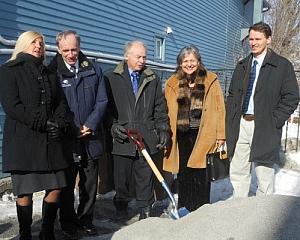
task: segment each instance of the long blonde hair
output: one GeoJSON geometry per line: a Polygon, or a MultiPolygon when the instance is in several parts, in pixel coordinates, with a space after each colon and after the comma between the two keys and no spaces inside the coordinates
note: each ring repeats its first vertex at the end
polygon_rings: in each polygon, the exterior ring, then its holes
{"type": "MultiPolygon", "coordinates": [[[[18,38],[16,42],[14,50],[11,57],[8,61],[15,60],[17,56],[20,52],[24,52],[28,49],[30,45],[34,40],[41,37],[45,46],[44,38],[44,37],[41,33],[33,31],[25,31],[27,32],[23,32],[18,38]]],[[[45,47],[44,48],[44,52],[43,56],[45,57],[45,47]]]]}

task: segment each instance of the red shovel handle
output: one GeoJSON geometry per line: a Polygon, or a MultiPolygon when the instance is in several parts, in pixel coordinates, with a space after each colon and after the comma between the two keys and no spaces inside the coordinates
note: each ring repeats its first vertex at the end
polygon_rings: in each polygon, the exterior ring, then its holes
{"type": "Polygon", "coordinates": [[[135,144],[136,144],[139,149],[139,150],[143,151],[141,150],[145,149],[145,146],[142,140],[142,136],[140,132],[138,130],[132,129],[127,129],[126,131],[128,136],[134,143],[135,144]]]}

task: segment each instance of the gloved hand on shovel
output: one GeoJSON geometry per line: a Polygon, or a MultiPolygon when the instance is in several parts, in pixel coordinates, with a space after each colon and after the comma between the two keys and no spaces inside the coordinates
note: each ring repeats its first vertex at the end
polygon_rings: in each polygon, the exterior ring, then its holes
{"type": "Polygon", "coordinates": [[[161,150],[167,147],[167,145],[169,141],[170,135],[169,137],[169,132],[164,130],[161,130],[158,135],[159,135],[159,144],[156,145],[157,148],[161,150]]]}
{"type": "Polygon", "coordinates": [[[117,141],[121,143],[123,143],[128,137],[126,131],[126,130],[123,126],[118,124],[114,124],[111,129],[111,133],[113,138],[117,141]]]}

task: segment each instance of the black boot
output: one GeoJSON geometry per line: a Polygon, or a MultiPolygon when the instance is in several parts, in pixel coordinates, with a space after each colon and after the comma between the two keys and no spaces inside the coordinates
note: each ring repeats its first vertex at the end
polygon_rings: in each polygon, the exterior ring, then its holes
{"type": "Polygon", "coordinates": [[[148,207],[141,208],[140,211],[139,220],[140,220],[150,217],[151,209],[152,208],[148,206],[148,207]]]}
{"type": "Polygon", "coordinates": [[[22,240],[31,240],[32,238],[31,232],[32,216],[32,205],[26,206],[21,206],[17,204],[16,203],[17,210],[17,214],[19,225],[19,239],[22,240]]]}
{"type": "Polygon", "coordinates": [[[42,214],[42,227],[41,231],[39,235],[39,239],[42,240],[55,240],[54,231],[54,223],[56,218],[58,206],[58,203],[49,203],[45,201],[43,201],[42,214]]]}

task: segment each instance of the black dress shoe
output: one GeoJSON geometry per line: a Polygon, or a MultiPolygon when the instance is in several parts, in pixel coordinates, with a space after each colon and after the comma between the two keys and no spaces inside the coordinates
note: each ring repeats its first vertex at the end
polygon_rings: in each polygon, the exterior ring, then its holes
{"type": "Polygon", "coordinates": [[[62,231],[63,237],[64,240],[78,240],[79,238],[78,233],[75,229],[75,231],[62,231]]]}
{"type": "Polygon", "coordinates": [[[81,230],[86,234],[90,236],[94,236],[98,234],[97,231],[96,227],[92,224],[88,225],[82,225],[80,229],[81,230]]]}
{"type": "Polygon", "coordinates": [[[128,216],[129,218],[127,210],[117,210],[114,216],[114,219],[112,220],[119,221],[124,221],[128,220],[128,216]]]}
{"type": "Polygon", "coordinates": [[[151,212],[151,208],[149,207],[144,207],[146,208],[141,208],[140,211],[139,220],[145,219],[150,217],[151,212]]]}

